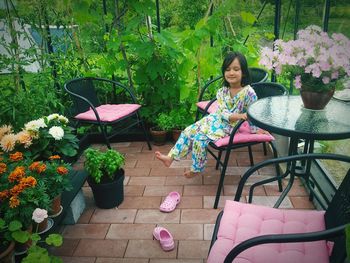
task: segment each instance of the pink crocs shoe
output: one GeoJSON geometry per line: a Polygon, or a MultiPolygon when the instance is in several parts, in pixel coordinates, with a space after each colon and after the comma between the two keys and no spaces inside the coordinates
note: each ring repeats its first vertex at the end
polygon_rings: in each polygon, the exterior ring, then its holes
{"type": "Polygon", "coordinates": [[[174,239],[173,238],[170,232],[166,229],[162,227],[156,227],[153,232],[153,235],[154,239],[159,240],[161,246],[164,251],[170,251],[174,249],[175,247],[174,239]]]}
{"type": "Polygon", "coordinates": [[[170,192],[164,200],[160,206],[160,211],[165,212],[170,212],[174,210],[179,202],[181,197],[179,193],[174,191],[175,192],[170,192]]]}

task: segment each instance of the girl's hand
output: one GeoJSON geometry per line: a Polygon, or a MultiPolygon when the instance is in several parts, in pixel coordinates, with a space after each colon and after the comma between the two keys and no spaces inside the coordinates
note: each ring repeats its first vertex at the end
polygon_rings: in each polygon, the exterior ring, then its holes
{"type": "Polygon", "coordinates": [[[242,119],[243,120],[247,120],[247,114],[245,113],[240,114],[236,113],[232,114],[231,114],[229,119],[231,123],[232,122],[237,121],[242,119]]]}

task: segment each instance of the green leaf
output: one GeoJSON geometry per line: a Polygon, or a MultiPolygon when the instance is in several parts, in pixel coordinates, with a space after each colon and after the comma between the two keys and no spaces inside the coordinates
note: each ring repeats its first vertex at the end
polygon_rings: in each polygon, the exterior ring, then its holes
{"type": "Polygon", "coordinates": [[[11,235],[17,242],[24,243],[28,241],[30,237],[30,233],[28,231],[24,231],[20,230],[18,231],[16,231],[11,234],[11,235]]]}
{"type": "Polygon", "coordinates": [[[50,234],[45,240],[45,242],[49,245],[53,245],[57,247],[62,245],[63,241],[63,239],[61,235],[59,234],[50,234]]]}
{"type": "MultiPolygon", "coordinates": [[[[22,223],[19,221],[18,220],[13,220],[15,221],[11,221],[9,224],[8,229],[12,232],[17,231],[15,230],[20,230],[22,227],[22,223]]],[[[1,225],[0,227],[1,229],[1,225]]]]}
{"type": "Polygon", "coordinates": [[[253,25],[256,20],[255,16],[252,13],[248,12],[242,11],[240,14],[243,21],[249,24],[253,25]]]}

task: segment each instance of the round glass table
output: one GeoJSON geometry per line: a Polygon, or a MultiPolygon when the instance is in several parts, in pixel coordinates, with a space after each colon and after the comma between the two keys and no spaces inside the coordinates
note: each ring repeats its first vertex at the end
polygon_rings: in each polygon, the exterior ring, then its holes
{"type": "MultiPolygon", "coordinates": [[[[313,153],[314,140],[337,140],[350,138],[350,103],[334,99],[331,100],[324,110],[310,110],[303,107],[303,104],[300,96],[295,96],[290,95],[286,96],[278,96],[263,98],[258,100],[249,106],[247,114],[250,121],[255,125],[263,129],[273,133],[285,136],[290,137],[288,155],[293,155],[298,154],[298,143],[301,139],[305,139],[304,153],[313,153]]],[[[295,176],[303,178],[310,191],[314,194],[313,187],[309,180],[310,170],[310,164],[304,164],[302,172],[298,171],[300,167],[297,167],[295,163],[291,163],[287,165],[287,170],[281,177],[285,177],[290,173],[290,179],[288,184],[275,205],[275,207],[278,207],[292,186],[295,176]]]]}
{"type": "Polygon", "coordinates": [[[350,138],[350,103],[344,102],[338,100],[332,99],[324,110],[310,110],[303,107],[303,104],[300,96],[276,96],[260,99],[253,103],[248,109],[248,116],[252,123],[263,129],[271,132],[289,137],[295,137],[300,139],[321,140],[336,140],[350,138]]]}

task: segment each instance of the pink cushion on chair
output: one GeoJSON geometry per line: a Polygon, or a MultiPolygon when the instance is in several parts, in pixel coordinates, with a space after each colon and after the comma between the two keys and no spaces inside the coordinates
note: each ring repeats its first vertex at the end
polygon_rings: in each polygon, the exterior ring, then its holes
{"type": "MultiPolygon", "coordinates": [[[[304,233],[306,232],[321,231],[325,229],[324,215],[324,211],[308,210],[295,210],[279,209],[242,203],[228,200],[225,205],[223,217],[222,217],[216,241],[211,250],[208,258],[207,263],[211,263],[224,262],[224,259],[231,249],[243,241],[256,236],[270,234],[304,233]]],[[[322,263],[329,262],[329,253],[326,241],[315,241],[317,242],[265,244],[250,248],[239,254],[233,263],[264,263],[268,262],[285,263],[322,263]]]]}
{"type": "MultiPolygon", "coordinates": [[[[110,122],[115,121],[132,113],[139,109],[142,106],[138,104],[107,104],[96,107],[96,109],[99,115],[101,121],[108,122],[110,122]]],[[[89,120],[96,121],[96,117],[93,110],[91,109],[87,111],[79,114],[75,116],[76,119],[85,120],[89,120]]]]}
{"type": "MultiPolygon", "coordinates": [[[[233,143],[237,143],[256,142],[269,142],[275,139],[274,138],[271,134],[262,134],[250,133],[250,126],[248,122],[244,122],[240,127],[238,131],[235,135],[233,139],[233,143]]],[[[220,139],[215,142],[215,145],[219,147],[228,145],[230,136],[226,136],[226,137],[220,139]]]]}
{"type": "MultiPolygon", "coordinates": [[[[209,115],[211,113],[212,113],[216,112],[218,108],[218,104],[217,101],[214,101],[210,106],[208,110],[209,115]]],[[[202,108],[200,109],[205,110],[206,107],[210,101],[203,101],[196,103],[197,107],[202,108]]]]}

